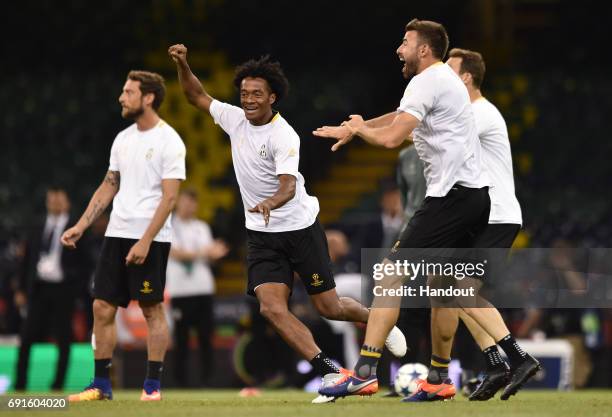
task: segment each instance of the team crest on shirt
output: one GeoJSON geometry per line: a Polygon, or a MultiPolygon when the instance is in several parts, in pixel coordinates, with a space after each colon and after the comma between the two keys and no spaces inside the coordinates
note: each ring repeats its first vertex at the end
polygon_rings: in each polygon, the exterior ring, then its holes
{"type": "Polygon", "coordinates": [[[267,153],[266,146],[267,145],[263,144],[260,149],[258,153],[259,153],[260,158],[265,159],[267,158],[267,153]]]}
{"type": "Polygon", "coordinates": [[[142,289],[140,289],[140,292],[144,294],[148,294],[154,291],[153,290],[150,286],[151,285],[149,281],[145,280],[142,285],[142,289]]]}
{"type": "Polygon", "coordinates": [[[149,148],[145,156],[146,160],[150,160],[152,158],[154,150],[153,148],[149,148]]]}
{"type": "Polygon", "coordinates": [[[313,275],[312,273],[312,281],[311,285],[314,287],[317,287],[321,285],[324,281],[319,279],[321,278],[320,277],[318,273],[314,273],[313,275]]]}

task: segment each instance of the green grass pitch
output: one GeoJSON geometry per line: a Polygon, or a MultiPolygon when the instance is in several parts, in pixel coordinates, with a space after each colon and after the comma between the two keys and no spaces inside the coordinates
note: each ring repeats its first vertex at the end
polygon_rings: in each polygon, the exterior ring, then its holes
{"type": "Polygon", "coordinates": [[[481,416],[494,417],[518,416],[533,417],[547,416],[556,417],[587,417],[612,416],[612,391],[590,390],[571,392],[541,391],[525,391],[505,402],[496,398],[486,402],[470,402],[459,396],[453,401],[418,404],[401,403],[397,398],[382,398],[380,394],[372,397],[352,397],[329,404],[310,404],[313,394],[292,390],[263,390],[260,397],[240,398],[237,390],[193,390],[189,391],[169,390],[163,391],[164,399],[158,403],[143,403],[139,401],[140,391],[119,390],[114,392],[115,400],[72,404],[67,411],[0,411],[0,417],[17,416],[41,416],[131,417],[182,416],[215,417],[331,417],[335,416],[354,417],[414,416],[419,417],[477,417],[481,416]]]}

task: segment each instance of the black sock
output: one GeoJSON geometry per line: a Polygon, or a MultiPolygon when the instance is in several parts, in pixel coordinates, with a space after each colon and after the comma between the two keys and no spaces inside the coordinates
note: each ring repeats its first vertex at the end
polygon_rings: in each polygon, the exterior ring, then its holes
{"type": "Polygon", "coordinates": [[[482,351],[487,365],[487,370],[495,370],[500,368],[504,369],[504,362],[502,358],[496,344],[486,348],[482,351]]]}
{"type": "Polygon", "coordinates": [[[440,384],[444,382],[444,380],[448,379],[448,370],[450,359],[446,359],[432,355],[431,358],[431,363],[429,371],[427,378],[427,382],[431,384],[440,384]]]}
{"type": "Polygon", "coordinates": [[[148,361],[147,366],[146,380],[147,379],[158,380],[158,382],[161,378],[161,374],[163,370],[163,362],[153,361],[148,361]]]}
{"type": "Polygon", "coordinates": [[[95,377],[98,378],[110,378],[111,358],[107,358],[109,359],[95,359],[95,377]]]}
{"type": "Polygon", "coordinates": [[[314,358],[310,360],[310,363],[318,374],[321,376],[331,373],[340,373],[340,371],[326,355],[322,351],[314,357],[314,358]]]}
{"type": "Polygon", "coordinates": [[[524,362],[526,357],[526,354],[521,348],[513,337],[509,334],[503,338],[499,341],[497,343],[505,352],[509,360],[512,367],[516,367],[524,362]]]}
{"type": "Polygon", "coordinates": [[[382,354],[382,349],[371,347],[364,344],[361,349],[359,360],[355,366],[354,370],[356,376],[362,379],[366,379],[372,376],[376,376],[377,363],[380,358],[382,354]]]}

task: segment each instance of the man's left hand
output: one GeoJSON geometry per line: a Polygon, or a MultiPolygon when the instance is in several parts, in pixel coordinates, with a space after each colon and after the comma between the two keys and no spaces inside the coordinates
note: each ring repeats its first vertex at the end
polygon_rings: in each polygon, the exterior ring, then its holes
{"type": "Polygon", "coordinates": [[[144,263],[149,251],[150,247],[150,242],[146,242],[141,239],[132,246],[126,258],[126,265],[141,265],[144,263]]]}

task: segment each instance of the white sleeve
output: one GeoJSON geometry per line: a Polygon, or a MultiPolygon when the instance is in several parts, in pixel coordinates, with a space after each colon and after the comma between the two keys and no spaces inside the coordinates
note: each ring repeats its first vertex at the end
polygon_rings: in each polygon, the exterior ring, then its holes
{"type": "Polygon", "coordinates": [[[200,228],[200,232],[198,235],[199,243],[201,247],[205,247],[213,243],[213,238],[211,230],[208,224],[202,221],[199,222],[200,228]]]}
{"type": "Polygon", "coordinates": [[[236,126],[245,119],[244,110],[236,106],[221,102],[217,100],[213,100],[209,109],[211,115],[215,123],[221,127],[224,131],[230,135],[236,126]]]}
{"type": "Polygon", "coordinates": [[[186,149],[184,144],[178,135],[178,134],[169,136],[169,141],[164,148],[162,159],[162,179],[175,179],[186,180],[186,170],[185,165],[186,149]]]}
{"type": "Polygon", "coordinates": [[[412,115],[421,121],[433,106],[435,95],[435,85],[430,82],[428,78],[414,76],[407,86],[399,106],[397,110],[408,113],[412,115]]]}
{"type": "Polygon", "coordinates": [[[300,141],[298,136],[295,132],[291,132],[286,135],[280,136],[275,136],[272,149],[276,168],[276,175],[289,174],[297,178],[298,177],[299,157],[300,141]]]}
{"type": "Polygon", "coordinates": [[[474,118],[478,137],[482,140],[482,137],[485,136],[488,131],[492,129],[492,124],[485,109],[478,107],[478,104],[472,104],[471,108],[474,118]]]}
{"type": "Polygon", "coordinates": [[[118,134],[112,145],[110,153],[109,166],[108,171],[120,171],[118,155],[118,142],[119,136],[118,134]]]}

